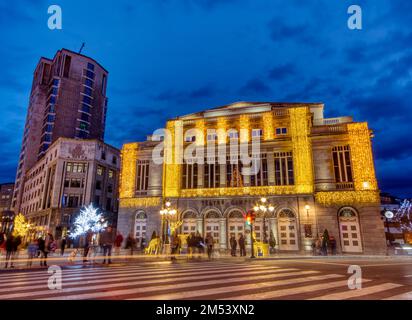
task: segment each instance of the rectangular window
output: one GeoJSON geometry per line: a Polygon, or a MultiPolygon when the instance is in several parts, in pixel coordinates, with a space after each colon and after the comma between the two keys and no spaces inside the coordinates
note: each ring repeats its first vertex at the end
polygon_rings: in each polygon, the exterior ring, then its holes
{"type": "Polygon", "coordinates": [[[97,166],[97,175],[102,176],[103,176],[104,172],[104,168],[101,166],[97,166]]]}
{"type": "Polygon", "coordinates": [[[89,79],[90,78],[85,78],[84,84],[87,86],[92,88],[94,83],[93,80],[89,79]]]}
{"type": "Polygon", "coordinates": [[[262,137],[262,129],[252,129],[252,137],[262,137]]]}
{"type": "Polygon", "coordinates": [[[81,110],[85,112],[90,113],[90,106],[89,106],[86,104],[82,104],[82,109],[81,110]]]}
{"type": "Polygon", "coordinates": [[[94,71],[94,64],[90,63],[87,63],[87,69],[94,71]]]}
{"type": "Polygon", "coordinates": [[[183,189],[192,189],[197,188],[198,172],[198,166],[195,162],[194,164],[185,163],[183,164],[183,168],[182,183],[183,189]]]}
{"type": "Polygon", "coordinates": [[[236,131],[229,131],[229,139],[238,139],[239,137],[238,132],[236,131]]]}
{"type": "Polygon", "coordinates": [[[280,128],[276,128],[276,135],[286,135],[287,133],[287,128],[285,127],[278,127],[280,128]]]}
{"type": "Polygon", "coordinates": [[[94,75],[95,76],[94,72],[89,70],[85,70],[85,73],[86,77],[91,78],[89,79],[94,79],[94,75]]]}
{"type": "Polygon", "coordinates": [[[68,78],[69,76],[71,60],[71,56],[67,55],[65,57],[64,66],[63,77],[68,78]]]}
{"type": "Polygon", "coordinates": [[[99,180],[97,180],[96,183],[96,190],[102,190],[102,182],[99,180]]]}
{"type": "Polygon", "coordinates": [[[92,100],[91,97],[87,96],[84,95],[83,98],[82,102],[83,100],[83,102],[88,104],[90,105],[92,104],[92,100]]]}
{"type": "Polygon", "coordinates": [[[250,182],[251,186],[267,186],[268,184],[268,173],[267,158],[266,154],[262,154],[252,158],[252,168],[254,167],[253,173],[255,173],[250,176],[250,182]]]}
{"type": "Polygon", "coordinates": [[[90,122],[90,117],[89,115],[85,113],[81,113],[81,120],[88,122],[90,122]]]}
{"type": "Polygon", "coordinates": [[[84,94],[85,94],[89,96],[92,96],[92,89],[88,87],[84,87],[84,92],[83,90],[84,94]]]}
{"type": "Polygon", "coordinates": [[[333,147],[332,152],[332,156],[334,169],[335,181],[337,184],[337,188],[349,188],[353,187],[353,179],[351,165],[351,161],[350,148],[347,144],[346,146],[339,146],[333,147]]]}
{"type": "Polygon", "coordinates": [[[242,169],[243,165],[240,160],[239,156],[233,160],[231,162],[230,156],[227,157],[226,172],[226,186],[229,187],[243,187],[243,180],[242,169]]]}
{"type": "Polygon", "coordinates": [[[109,169],[108,173],[108,177],[111,178],[113,178],[114,174],[114,171],[110,169],[109,169]]]}
{"type": "Polygon", "coordinates": [[[294,185],[294,181],[293,162],[292,152],[277,152],[274,154],[275,168],[275,185],[294,185]]]}
{"type": "Polygon", "coordinates": [[[217,160],[213,162],[215,163],[209,164],[205,159],[204,170],[204,187],[207,188],[218,188],[220,185],[220,165],[219,165],[217,160]]]}
{"type": "Polygon", "coordinates": [[[101,91],[103,95],[105,95],[106,89],[106,80],[107,82],[106,77],[106,76],[107,75],[103,74],[102,79],[102,84],[101,91]]]}
{"type": "Polygon", "coordinates": [[[150,161],[148,160],[138,160],[137,163],[137,168],[136,175],[137,179],[136,184],[136,191],[139,193],[146,193],[148,189],[149,168],[149,165],[150,161]]]}

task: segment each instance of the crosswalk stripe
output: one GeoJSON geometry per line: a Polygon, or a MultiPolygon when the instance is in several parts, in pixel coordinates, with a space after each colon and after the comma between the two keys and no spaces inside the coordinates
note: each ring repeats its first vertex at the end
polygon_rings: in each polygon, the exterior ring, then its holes
{"type": "MultiPolygon", "coordinates": [[[[261,293],[242,295],[225,298],[227,300],[246,300],[244,299],[260,300],[273,299],[283,297],[290,295],[305,293],[311,292],[319,290],[323,290],[335,288],[345,286],[347,286],[347,280],[343,280],[341,281],[331,282],[319,284],[311,285],[281,290],[282,291],[274,291],[261,293]]],[[[328,275],[323,276],[319,276],[319,280],[327,279],[328,275]]],[[[343,277],[343,274],[338,276],[343,277]]]]}
{"type": "MultiPolygon", "coordinates": [[[[88,269],[78,269],[74,270],[62,269],[63,276],[68,274],[73,275],[77,275],[77,274],[81,276],[89,274],[97,274],[110,273],[122,271],[129,271],[133,270],[140,271],[144,270],[165,271],[171,270],[171,266],[167,267],[157,268],[148,268],[139,266],[135,267],[104,267],[88,269]]],[[[44,269],[40,272],[32,273],[16,274],[10,274],[6,277],[0,278],[0,283],[9,283],[14,279],[27,279],[27,277],[38,276],[42,276],[46,278],[51,275],[47,273],[47,269],[44,269]]],[[[194,266],[178,268],[172,270],[200,270],[209,269],[213,270],[234,269],[250,269],[250,267],[242,266],[237,266],[233,264],[221,267],[212,266],[194,266]]],[[[265,268],[268,269],[278,269],[278,267],[265,268]]],[[[263,266],[259,266],[257,267],[263,268],[263,266]]]]}
{"type": "MultiPolygon", "coordinates": [[[[146,273],[140,274],[132,273],[119,275],[119,274],[101,276],[99,277],[87,278],[77,281],[67,282],[72,278],[63,279],[63,287],[68,286],[82,285],[86,284],[89,285],[95,283],[101,283],[116,282],[118,286],[119,282],[129,282],[133,280],[139,280],[141,282],[146,279],[156,280],[157,279],[164,279],[165,276],[170,275],[174,276],[173,280],[186,280],[197,279],[220,278],[224,278],[233,273],[234,270],[227,270],[223,271],[219,270],[210,270],[201,271],[197,270],[193,272],[182,271],[180,272],[171,272],[152,275],[155,273],[144,274],[146,273]]],[[[11,289],[13,292],[20,291],[27,289],[31,290],[38,289],[47,289],[47,281],[43,280],[36,280],[38,281],[24,282],[20,282],[24,286],[18,287],[15,286],[19,284],[14,283],[12,288],[0,288],[0,292],[6,292],[10,293],[11,289]],[[34,285],[40,283],[42,285],[34,285]]],[[[268,271],[261,268],[258,269],[240,271],[236,270],[238,275],[260,275],[266,271],[266,275],[268,271]]],[[[297,269],[280,269],[272,272],[292,271],[297,269]]],[[[77,277],[72,279],[78,279],[77,277]]]]}
{"type": "Polygon", "coordinates": [[[412,292],[408,292],[406,293],[400,294],[393,296],[382,299],[384,300],[412,300],[412,292]]]}
{"type": "MultiPolygon", "coordinates": [[[[156,281],[130,282],[124,286],[131,286],[136,285],[149,284],[148,287],[115,290],[108,292],[94,292],[82,294],[78,293],[73,295],[57,296],[46,298],[46,300],[65,299],[89,299],[109,297],[123,295],[148,293],[151,290],[176,290],[186,288],[192,288],[209,285],[222,285],[237,282],[247,282],[254,281],[258,279],[265,280],[272,278],[277,278],[307,275],[317,273],[319,272],[310,270],[309,271],[305,271],[281,273],[271,275],[257,276],[252,278],[240,279],[237,277],[228,277],[224,279],[214,280],[198,281],[186,283],[166,285],[161,285],[163,280],[156,281]],[[157,286],[149,286],[157,282],[157,286]]],[[[105,289],[112,287],[118,287],[119,285],[108,286],[103,285],[93,286],[86,288],[72,288],[60,290],[58,293],[70,293],[70,292],[105,289]]],[[[38,296],[45,295],[50,295],[54,293],[49,291],[35,292],[34,294],[38,296]]],[[[10,295],[14,298],[18,298],[21,296],[17,294],[18,295],[10,295]]],[[[7,299],[3,296],[0,296],[0,299],[7,299]]]]}
{"type": "Polygon", "coordinates": [[[346,291],[319,296],[311,299],[312,300],[342,300],[352,298],[365,296],[371,294],[382,292],[399,287],[403,286],[399,284],[389,283],[383,283],[385,284],[381,284],[364,288],[350,290],[349,287],[346,291]]]}
{"type": "MultiPolygon", "coordinates": [[[[315,281],[319,281],[327,279],[332,279],[336,278],[343,277],[342,275],[333,274],[331,275],[307,276],[300,278],[296,278],[281,280],[270,281],[259,283],[243,285],[239,285],[226,287],[222,287],[210,289],[188,291],[175,293],[152,296],[150,296],[150,299],[157,300],[171,300],[192,298],[198,298],[209,295],[227,293],[231,293],[243,290],[248,290],[255,289],[257,290],[269,287],[277,286],[290,285],[307,282],[315,281]]],[[[142,297],[140,298],[133,298],[129,300],[143,300],[147,298],[142,297]]],[[[246,295],[242,300],[246,300],[250,299],[250,295],[246,295]]]]}

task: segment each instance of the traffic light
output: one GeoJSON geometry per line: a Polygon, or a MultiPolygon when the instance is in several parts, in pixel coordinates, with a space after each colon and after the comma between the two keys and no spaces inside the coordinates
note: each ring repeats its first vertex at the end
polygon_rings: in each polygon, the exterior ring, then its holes
{"type": "Polygon", "coordinates": [[[252,218],[251,217],[248,213],[246,216],[246,223],[249,225],[251,225],[252,218]]]}
{"type": "Polygon", "coordinates": [[[256,213],[252,210],[249,210],[246,215],[246,222],[249,226],[250,225],[254,222],[256,217],[256,213]]]}

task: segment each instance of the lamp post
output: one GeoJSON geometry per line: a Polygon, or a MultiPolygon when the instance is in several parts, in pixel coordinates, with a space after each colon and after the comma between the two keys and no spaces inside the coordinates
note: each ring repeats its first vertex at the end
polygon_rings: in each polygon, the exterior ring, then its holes
{"type": "MultiPolygon", "coordinates": [[[[253,211],[257,213],[259,212],[263,214],[263,242],[265,243],[267,242],[266,227],[265,215],[267,211],[272,212],[273,212],[275,208],[272,204],[268,203],[266,198],[262,197],[258,203],[253,207],[253,211]]],[[[254,220],[255,216],[251,220],[251,225],[250,223],[251,229],[251,249],[252,255],[251,253],[251,258],[255,258],[254,254],[253,237],[253,223],[255,219],[254,220]]]]}
{"type": "Polygon", "coordinates": [[[310,207],[307,203],[304,208],[305,208],[307,214],[307,218],[309,218],[309,213],[310,207]]]}
{"type": "Polygon", "coordinates": [[[272,212],[273,212],[275,208],[274,207],[272,204],[268,203],[266,198],[264,197],[262,197],[258,203],[254,206],[253,210],[257,213],[257,212],[261,212],[263,215],[263,223],[264,221],[263,230],[263,242],[265,243],[267,242],[266,227],[266,219],[265,215],[267,211],[272,212]]]}
{"type": "Polygon", "coordinates": [[[167,233],[169,219],[177,215],[177,210],[172,208],[171,207],[171,203],[168,201],[165,202],[165,207],[159,211],[159,212],[161,216],[161,220],[162,226],[161,225],[162,233],[162,241],[163,245],[168,244],[169,244],[169,241],[167,233]]]}

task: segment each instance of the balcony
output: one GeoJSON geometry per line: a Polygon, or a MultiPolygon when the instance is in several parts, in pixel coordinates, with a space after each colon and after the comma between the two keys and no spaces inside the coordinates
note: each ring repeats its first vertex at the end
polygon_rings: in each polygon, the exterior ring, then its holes
{"type": "Polygon", "coordinates": [[[316,126],[312,127],[311,132],[313,134],[342,134],[347,133],[347,128],[346,124],[337,124],[333,125],[328,125],[316,126]]]}

